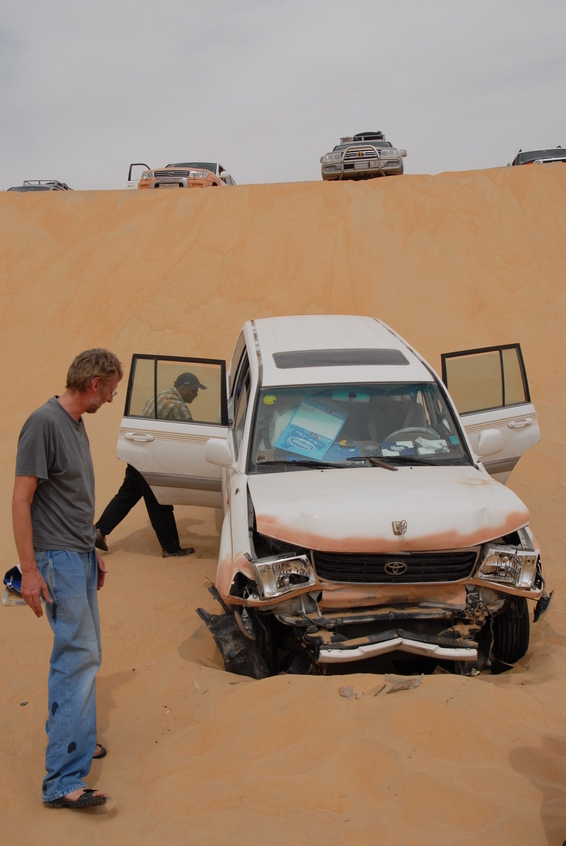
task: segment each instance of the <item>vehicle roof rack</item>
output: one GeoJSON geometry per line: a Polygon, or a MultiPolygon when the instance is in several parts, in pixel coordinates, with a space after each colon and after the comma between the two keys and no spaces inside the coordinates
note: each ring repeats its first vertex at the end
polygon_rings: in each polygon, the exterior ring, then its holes
{"type": "Polygon", "coordinates": [[[23,185],[52,185],[57,187],[63,190],[71,190],[68,185],[58,180],[43,180],[40,179],[36,180],[24,180],[23,185]]]}

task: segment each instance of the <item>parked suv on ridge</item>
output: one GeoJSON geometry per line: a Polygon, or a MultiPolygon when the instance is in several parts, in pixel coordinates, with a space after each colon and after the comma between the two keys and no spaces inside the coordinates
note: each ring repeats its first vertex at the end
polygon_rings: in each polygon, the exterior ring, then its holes
{"type": "Polygon", "coordinates": [[[172,188],[198,188],[228,185],[236,185],[235,181],[227,170],[217,162],[195,161],[168,164],[164,168],[152,170],[144,163],[132,163],[129,168],[128,187],[143,189],[172,188]],[[132,180],[133,169],[137,167],[144,167],[138,182],[132,180]]]}
{"type": "Polygon", "coordinates": [[[553,148],[530,151],[519,151],[511,164],[514,166],[532,164],[541,164],[555,162],[566,162],[566,149],[559,146],[557,148],[553,148]]]}
{"type": "Polygon", "coordinates": [[[225,612],[217,615],[198,609],[214,637],[229,671],[259,677],[301,667],[320,672],[328,665],[353,662],[393,652],[428,657],[460,669],[514,663],[527,652],[529,641],[529,602],[535,607],[535,621],[548,605],[538,544],[529,526],[529,510],[504,482],[522,453],[540,440],[519,344],[443,355],[443,379],[452,389],[454,400],[430,366],[388,326],[372,317],[320,315],[279,317],[247,321],[240,333],[227,373],[225,361],[140,354],[133,357],[117,455],[143,473],[160,502],[213,506],[224,510],[214,594],[225,612]],[[171,386],[183,371],[203,388],[191,402],[189,420],[158,419],[158,395],[164,391],[171,402],[171,386]]]}
{"type": "Polygon", "coordinates": [[[321,157],[321,165],[322,179],[326,181],[333,180],[374,178],[379,176],[398,175],[403,174],[403,159],[407,154],[405,150],[394,148],[390,142],[386,140],[383,133],[379,132],[365,132],[349,137],[340,138],[340,143],[334,147],[332,152],[328,153],[321,157]]]}
{"type": "Polygon", "coordinates": [[[9,188],[8,191],[24,192],[43,191],[65,191],[72,190],[68,185],[57,180],[26,180],[22,185],[9,188]]]}

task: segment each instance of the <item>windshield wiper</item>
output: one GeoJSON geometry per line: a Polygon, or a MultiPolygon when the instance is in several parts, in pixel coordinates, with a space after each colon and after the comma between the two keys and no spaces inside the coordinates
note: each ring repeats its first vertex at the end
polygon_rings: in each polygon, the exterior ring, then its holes
{"type": "Polygon", "coordinates": [[[374,466],[382,467],[389,470],[396,471],[399,469],[393,466],[389,463],[375,456],[369,455],[367,456],[353,456],[346,458],[346,461],[355,461],[359,462],[363,461],[367,461],[374,466]]]}
{"type": "Polygon", "coordinates": [[[291,466],[302,466],[318,468],[343,468],[345,465],[341,463],[327,462],[310,459],[287,460],[283,459],[275,459],[256,462],[256,467],[280,465],[291,466]]]}
{"type": "Polygon", "coordinates": [[[439,466],[439,462],[433,461],[428,460],[414,456],[391,456],[391,460],[397,463],[406,464],[411,464],[433,466],[439,466]]]}

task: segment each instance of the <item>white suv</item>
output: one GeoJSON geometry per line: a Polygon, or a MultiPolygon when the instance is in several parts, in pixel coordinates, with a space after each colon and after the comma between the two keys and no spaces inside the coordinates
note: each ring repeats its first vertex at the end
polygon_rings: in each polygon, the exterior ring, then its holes
{"type": "Polygon", "coordinates": [[[118,455],[143,473],[161,502],[206,505],[224,509],[214,594],[224,609],[219,616],[197,609],[211,630],[229,671],[261,677],[286,669],[320,671],[328,664],[357,661],[394,652],[430,657],[464,672],[471,668],[513,663],[526,653],[529,641],[528,599],[535,604],[535,621],[548,605],[538,545],[528,526],[529,512],[519,498],[502,484],[523,452],[540,440],[537,419],[530,398],[519,344],[443,355],[443,379],[450,385],[454,401],[431,367],[389,327],[372,317],[320,315],[259,319],[244,324],[227,373],[225,361],[135,354],[130,373],[125,415],[120,428],[118,455]],[[197,379],[201,389],[190,403],[189,419],[159,418],[160,408],[171,408],[172,387],[180,375],[197,379]]]}
{"type": "Polygon", "coordinates": [[[402,175],[404,170],[403,159],[407,154],[406,150],[396,148],[386,139],[381,131],[359,133],[357,135],[340,138],[340,143],[334,147],[332,151],[321,157],[321,174],[324,181],[351,179],[355,180],[373,178],[381,176],[402,175]]]}

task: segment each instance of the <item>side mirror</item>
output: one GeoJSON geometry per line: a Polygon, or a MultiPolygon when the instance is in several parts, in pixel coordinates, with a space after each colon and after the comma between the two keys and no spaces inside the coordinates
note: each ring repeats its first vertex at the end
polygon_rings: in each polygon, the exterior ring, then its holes
{"type": "Polygon", "coordinates": [[[402,158],[407,156],[407,151],[403,149],[400,149],[399,152],[402,158]]]}
{"type": "Polygon", "coordinates": [[[212,464],[223,467],[230,467],[235,462],[229,444],[225,439],[215,438],[211,438],[206,443],[204,452],[205,460],[212,464]]]}
{"type": "Polygon", "coordinates": [[[497,429],[486,429],[481,432],[479,436],[476,450],[477,456],[482,457],[492,455],[501,451],[503,447],[503,440],[502,433],[497,429]]]}
{"type": "Polygon", "coordinates": [[[228,179],[230,178],[230,174],[226,171],[222,171],[221,175],[220,173],[220,178],[223,180],[228,179]]]}

